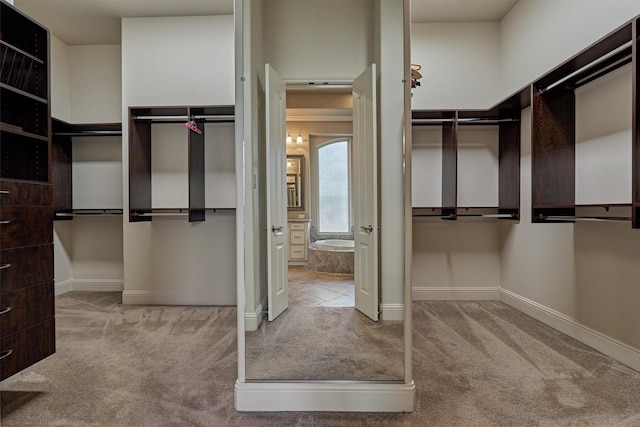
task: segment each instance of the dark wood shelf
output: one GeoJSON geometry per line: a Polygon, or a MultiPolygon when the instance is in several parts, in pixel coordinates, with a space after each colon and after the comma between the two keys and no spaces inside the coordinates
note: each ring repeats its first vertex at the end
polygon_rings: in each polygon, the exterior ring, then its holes
{"type": "MultiPolygon", "coordinates": [[[[73,154],[73,138],[82,137],[107,137],[122,136],[122,123],[103,123],[71,124],[55,118],[52,121],[52,182],[54,186],[54,211],[56,220],[71,220],[75,217],[82,214],[73,214],[79,210],[73,209],[73,202],[72,198],[73,190],[72,162],[73,154]]],[[[96,211],[112,209],[105,208],[94,210],[96,211]]]]}
{"type": "Polygon", "coordinates": [[[412,126],[442,126],[442,197],[441,216],[454,221],[459,214],[461,208],[457,206],[458,144],[458,130],[464,126],[498,126],[499,165],[498,176],[498,190],[499,202],[498,211],[495,215],[504,215],[517,220],[520,216],[520,135],[521,127],[520,122],[522,109],[527,108],[531,102],[531,92],[529,87],[525,87],[489,109],[485,110],[412,110],[412,126]]]}
{"type": "Polygon", "coordinates": [[[640,228],[640,219],[637,208],[640,204],[639,186],[640,172],[638,128],[639,124],[637,102],[638,94],[638,21],[636,17],[577,54],[532,83],[532,222],[561,222],[577,220],[626,220],[627,217],[581,216],[575,212],[580,208],[604,208],[606,212],[612,207],[632,207],[632,228],[640,228]],[[575,89],[593,81],[629,63],[633,63],[632,150],[632,204],[593,204],[579,205],[575,203],[576,173],[576,112],[575,89]]]}
{"type": "Polygon", "coordinates": [[[49,138],[46,136],[39,135],[24,131],[6,123],[0,122],[0,131],[3,132],[10,133],[14,135],[23,137],[27,139],[37,140],[42,141],[48,142],[49,138]]]}
{"type": "Polygon", "coordinates": [[[19,89],[7,84],[0,82],[0,88],[7,91],[13,92],[19,95],[41,103],[46,105],[48,103],[47,99],[33,94],[23,90],[19,89]]]}

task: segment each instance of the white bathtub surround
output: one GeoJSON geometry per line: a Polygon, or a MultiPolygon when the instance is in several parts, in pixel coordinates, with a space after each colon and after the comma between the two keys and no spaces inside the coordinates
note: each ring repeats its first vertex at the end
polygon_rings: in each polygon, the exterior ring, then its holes
{"type": "Polygon", "coordinates": [[[313,242],[312,246],[319,250],[327,251],[354,251],[354,240],[334,239],[326,239],[324,240],[318,240],[313,242]]]}

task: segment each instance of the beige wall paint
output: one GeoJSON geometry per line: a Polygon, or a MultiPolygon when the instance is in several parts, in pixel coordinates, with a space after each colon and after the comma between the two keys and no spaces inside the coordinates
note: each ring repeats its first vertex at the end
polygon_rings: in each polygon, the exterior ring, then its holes
{"type": "Polygon", "coordinates": [[[71,82],[70,59],[70,48],[63,41],[52,35],[50,47],[51,52],[50,54],[51,62],[50,66],[51,102],[51,113],[52,117],[68,122],[71,121],[71,82]]]}
{"type": "Polygon", "coordinates": [[[478,23],[413,23],[411,27],[411,62],[421,65],[421,86],[412,90],[412,109],[452,109],[461,108],[478,109],[487,108],[496,103],[500,85],[500,54],[499,25],[495,22],[478,23]]]}
{"type": "Polygon", "coordinates": [[[94,45],[90,46],[69,46],[70,58],[69,62],[71,82],[71,123],[120,122],[122,114],[121,110],[122,106],[121,95],[121,70],[120,45],[94,45]]]}

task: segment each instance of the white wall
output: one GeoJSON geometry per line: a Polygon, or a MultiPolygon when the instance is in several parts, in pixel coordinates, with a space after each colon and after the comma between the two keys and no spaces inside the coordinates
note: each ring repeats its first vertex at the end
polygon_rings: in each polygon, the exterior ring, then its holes
{"type": "Polygon", "coordinates": [[[595,81],[576,89],[576,203],[581,204],[614,203],[631,203],[632,153],[632,82],[631,63],[595,81]]]}
{"type": "MultiPolygon", "coordinates": [[[[56,37],[52,37],[51,54],[52,116],[71,123],[121,122],[121,73],[120,46],[68,46],[56,37]]],[[[54,248],[56,293],[72,290],[122,290],[123,277],[122,219],[117,217],[92,217],[88,218],[76,218],[72,221],[58,221],[54,223],[54,248]]],[[[122,208],[122,166],[120,137],[100,138],[73,138],[73,205],[75,209],[122,208]]]]}
{"type": "Polygon", "coordinates": [[[71,82],[71,123],[89,123],[100,122],[104,123],[121,122],[121,68],[120,45],[89,45],[87,46],[69,46],[69,63],[71,82]]]}
{"type": "Polygon", "coordinates": [[[56,37],[52,35],[50,47],[51,48],[50,57],[51,63],[50,67],[51,101],[51,113],[52,117],[68,122],[71,121],[71,82],[70,59],[70,49],[68,45],[56,37]]]}
{"type": "Polygon", "coordinates": [[[264,35],[266,49],[264,53],[266,62],[271,64],[285,80],[334,80],[351,81],[367,67],[373,56],[372,7],[372,0],[357,0],[346,2],[319,2],[315,0],[265,0],[264,15],[265,20],[264,35]]]}
{"type": "MultiPolygon", "coordinates": [[[[203,16],[198,17],[148,18],[126,18],[122,20],[122,88],[123,164],[128,165],[128,106],[163,106],[234,105],[234,32],[232,16],[203,16]]],[[[125,287],[123,298],[124,303],[201,304],[236,304],[235,239],[235,217],[232,212],[208,214],[204,223],[188,223],[184,217],[172,219],[156,218],[151,222],[130,223],[124,218],[124,267],[125,287]]],[[[172,188],[181,188],[177,194],[169,192],[161,196],[162,188],[154,189],[154,205],[184,201],[182,184],[168,184],[172,188]]],[[[230,199],[235,201],[235,186],[231,186],[218,201],[207,195],[208,202],[229,204],[230,199]]],[[[233,152],[225,149],[218,152],[229,166],[234,164],[233,152]]],[[[125,166],[124,177],[124,208],[128,211],[128,174],[125,166]]],[[[163,127],[154,125],[152,134],[161,139],[169,136],[163,127]]],[[[183,168],[175,174],[176,181],[186,182],[183,168]]],[[[154,147],[158,153],[162,157],[162,147],[154,147]]],[[[228,132],[231,139],[228,143],[233,144],[233,134],[228,132]]]]}
{"type": "Polygon", "coordinates": [[[500,43],[501,93],[497,100],[502,99],[515,92],[580,51],[640,13],[640,3],[636,0],[617,0],[613,1],[593,0],[520,0],[500,23],[500,43]]]}
{"type": "Polygon", "coordinates": [[[498,22],[485,22],[481,23],[413,23],[411,29],[411,63],[422,65],[420,86],[412,90],[412,109],[480,109],[487,108],[495,104],[500,86],[500,59],[499,40],[500,30],[498,22]]]}

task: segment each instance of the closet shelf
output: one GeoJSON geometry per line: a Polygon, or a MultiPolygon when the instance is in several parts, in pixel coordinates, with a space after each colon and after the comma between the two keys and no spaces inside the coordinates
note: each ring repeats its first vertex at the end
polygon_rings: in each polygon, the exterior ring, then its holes
{"type": "Polygon", "coordinates": [[[7,90],[22,96],[27,97],[31,99],[39,102],[43,104],[48,104],[48,100],[39,96],[35,95],[23,90],[19,89],[0,81],[0,89],[7,90]]]}
{"type": "Polygon", "coordinates": [[[456,220],[457,218],[496,219],[511,219],[515,220],[519,219],[518,208],[481,207],[462,207],[458,206],[453,213],[450,209],[439,207],[412,207],[412,217],[417,218],[438,218],[446,220],[456,220]]]}
{"type": "Polygon", "coordinates": [[[8,123],[0,122],[0,131],[23,137],[36,140],[48,142],[48,137],[28,132],[23,131],[20,127],[9,124],[8,123]]]}
{"type": "Polygon", "coordinates": [[[73,217],[88,216],[123,216],[123,209],[74,209],[70,211],[59,211],[54,213],[54,220],[59,220],[72,219],[73,217]]]}

